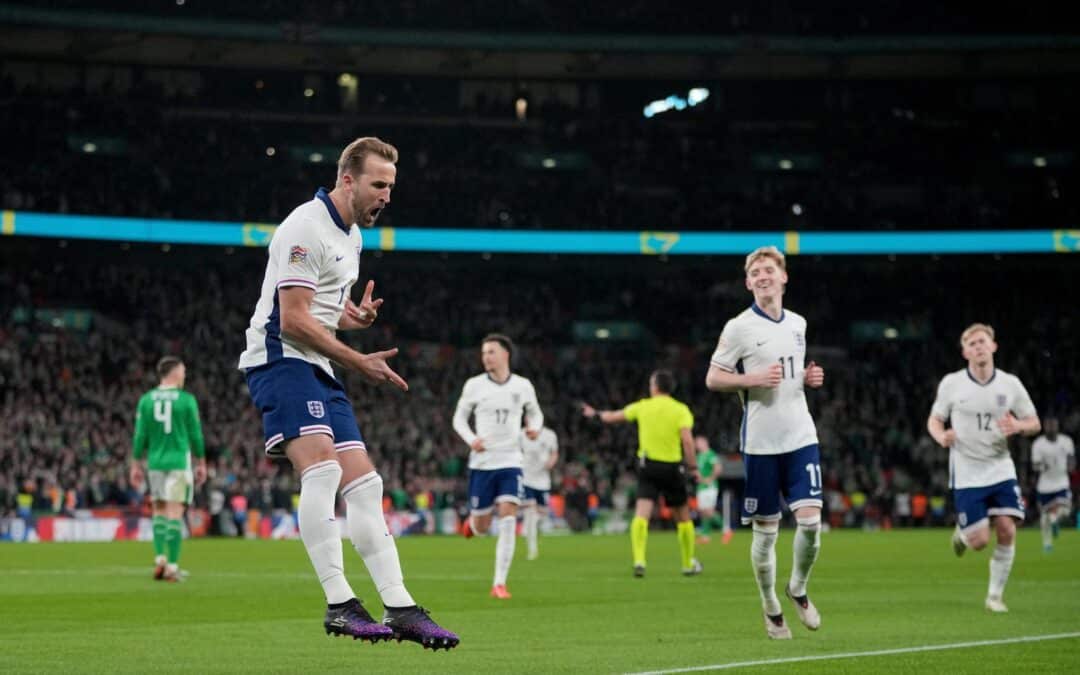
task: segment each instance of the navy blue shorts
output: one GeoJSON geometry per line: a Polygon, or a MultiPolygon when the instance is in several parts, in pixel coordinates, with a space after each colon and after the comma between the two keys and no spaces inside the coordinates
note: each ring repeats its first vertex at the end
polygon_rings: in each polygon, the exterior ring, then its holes
{"type": "Polygon", "coordinates": [[[324,434],[332,437],[337,451],[366,450],[352,407],[340,383],[317,366],[300,359],[286,358],[247,371],[246,379],[253,401],[262,414],[266,455],[274,457],[284,457],[283,443],[296,437],[312,434],[324,434]]]}
{"type": "Polygon", "coordinates": [[[781,496],[791,511],[804,507],[823,508],[819,445],[812,444],[788,453],[772,455],[743,455],[746,477],[742,510],[742,524],[749,524],[754,520],[779,520],[781,516],[781,496]]]}
{"type": "Polygon", "coordinates": [[[1001,515],[1010,516],[1022,521],[1024,517],[1024,505],[1020,488],[1015,479],[1010,479],[990,486],[954,489],[953,494],[958,524],[965,533],[987,525],[988,517],[1001,515]]]}
{"type": "Polygon", "coordinates": [[[1041,492],[1037,492],[1037,501],[1041,510],[1060,505],[1071,507],[1072,503],[1072,496],[1070,490],[1067,488],[1059,491],[1046,493],[1041,492]]]}
{"type": "Polygon", "coordinates": [[[550,491],[541,489],[533,488],[526,485],[524,489],[523,503],[535,503],[541,506],[546,506],[548,503],[548,499],[550,491]]]}
{"type": "Polygon", "coordinates": [[[469,481],[469,502],[471,512],[480,515],[492,512],[495,504],[501,502],[521,503],[523,495],[523,474],[521,468],[503,468],[491,470],[470,470],[469,481]]]}

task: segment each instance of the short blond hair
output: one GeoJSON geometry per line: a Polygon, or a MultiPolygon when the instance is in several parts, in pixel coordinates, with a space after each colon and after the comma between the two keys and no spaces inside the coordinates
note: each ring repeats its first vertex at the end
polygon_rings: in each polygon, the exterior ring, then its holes
{"type": "Polygon", "coordinates": [[[979,323],[973,323],[966,328],[962,333],[960,339],[960,344],[962,348],[966,340],[973,334],[980,331],[985,332],[991,340],[995,340],[995,333],[993,328],[989,324],[979,323]]]}
{"type": "Polygon", "coordinates": [[[786,262],[784,254],[774,245],[760,247],[751,252],[746,258],[744,267],[744,271],[748,272],[753,263],[762,258],[772,258],[782,270],[786,271],[786,262]]]}
{"type": "Polygon", "coordinates": [[[339,159],[337,179],[339,183],[346,173],[354,176],[362,173],[367,156],[373,154],[391,163],[397,164],[399,154],[396,147],[376,137],[361,137],[350,143],[343,151],[339,159]]]}

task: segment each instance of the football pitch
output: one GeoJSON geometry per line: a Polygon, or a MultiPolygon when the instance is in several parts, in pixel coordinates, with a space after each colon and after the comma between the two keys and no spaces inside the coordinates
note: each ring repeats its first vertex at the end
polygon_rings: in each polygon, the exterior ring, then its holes
{"type": "MultiPolygon", "coordinates": [[[[186,540],[181,564],[191,572],[186,584],[167,584],[150,579],[150,543],[0,545],[0,673],[347,673],[580,673],[699,672],[826,673],[907,672],[952,673],[1077,672],[1080,668],[1080,533],[1064,531],[1052,554],[1042,553],[1037,530],[1028,527],[1019,534],[1016,561],[1005,597],[1011,612],[994,616],[982,609],[988,574],[988,551],[954,558],[947,530],[837,531],[823,534],[822,552],[808,588],[824,619],[821,630],[812,634],[801,626],[788,600],[781,599],[795,639],[778,643],[766,639],[749,560],[750,534],[744,529],[726,547],[716,540],[697,549],[706,571],[701,577],[681,577],[674,533],[650,532],[647,577],[632,579],[627,536],[543,537],[540,560],[526,562],[521,539],[509,581],[511,601],[488,598],[495,540],[435,537],[398,540],[409,590],[437,621],[459,633],[463,642],[455,651],[433,653],[408,642],[372,645],[323,634],[323,598],[301,544],[296,541],[186,540]]],[[[382,611],[362,563],[345,541],[346,569],[353,587],[378,618],[382,611]]],[[[778,548],[780,589],[790,570],[791,529],[784,529],[778,548]]]]}

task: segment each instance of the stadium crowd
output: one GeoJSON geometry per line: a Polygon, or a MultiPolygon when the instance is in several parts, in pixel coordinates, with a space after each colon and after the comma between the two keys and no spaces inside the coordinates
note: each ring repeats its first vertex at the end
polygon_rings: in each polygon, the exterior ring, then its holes
{"type": "MultiPolygon", "coordinates": [[[[671,367],[680,383],[675,394],[695,411],[696,427],[722,453],[737,452],[741,410],[735,397],[706,393],[703,376],[723,322],[749,304],[737,258],[638,259],[366,253],[360,279],[373,278],[386,304],[374,328],[347,338],[363,350],[399,345],[395,367],[411,383],[409,394],[369,386],[346,374],[362,431],[396,507],[411,508],[422,493],[437,506],[464,507],[466,448],[450,427],[453,406],[465,378],[480,371],[478,339],[492,329],[508,333],[519,343],[513,368],[533,380],[549,423],[558,434],[562,456],[553,485],[586,520],[591,507],[621,505],[632,481],[635,429],[588,425],[579,412],[580,401],[615,408],[647,395],[646,378],[654,367],[671,367]],[[631,322],[643,329],[633,341],[600,340],[579,329],[586,322],[631,322]]],[[[21,509],[54,514],[103,505],[138,506],[143,498],[126,480],[135,403],[142,392],[156,384],[152,365],[163,354],[178,354],[188,363],[188,388],[200,401],[211,477],[197,500],[216,514],[231,510],[289,508],[297,485],[287,466],[263,458],[260,423],[235,365],[265,260],[261,251],[221,249],[13,239],[0,250],[0,516],[21,509]]],[[[1076,384],[1068,375],[1080,371],[1074,314],[1063,310],[1064,299],[1045,288],[1067,288],[1069,261],[1042,257],[1037,281],[1028,271],[1034,259],[981,257],[870,259],[793,257],[787,305],[809,317],[809,356],[826,368],[826,386],[808,396],[821,438],[828,508],[836,525],[946,522],[947,453],[934,445],[923,428],[937,382],[947,372],[963,367],[956,340],[963,325],[978,318],[996,326],[1001,346],[997,364],[1023,379],[1042,415],[1057,414],[1067,435],[1080,431],[1076,384]],[[895,339],[885,338],[881,326],[892,327],[895,339]]],[[[1032,490],[1028,439],[1014,444],[1022,485],[1032,490]]]]}

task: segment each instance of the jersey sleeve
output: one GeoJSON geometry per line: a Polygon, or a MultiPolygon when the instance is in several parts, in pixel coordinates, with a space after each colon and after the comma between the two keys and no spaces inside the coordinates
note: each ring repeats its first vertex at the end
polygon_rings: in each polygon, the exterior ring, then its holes
{"type": "Polygon", "coordinates": [[[549,452],[549,456],[557,455],[559,447],[558,444],[558,439],[557,435],[554,430],[548,429],[549,452]]]}
{"type": "Polygon", "coordinates": [[[711,358],[710,363],[727,372],[735,372],[739,361],[743,357],[744,352],[740,337],[738,325],[734,320],[729,320],[726,324],[718,341],[717,346],[711,358]]]}
{"type": "Polygon", "coordinates": [[[1075,447],[1073,442],[1071,438],[1067,436],[1063,436],[1065,443],[1065,452],[1067,457],[1073,457],[1075,454],[1075,447]]]}
{"type": "Polygon", "coordinates": [[[950,418],[952,406],[951,395],[950,378],[946,377],[940,382],[931,410],[931,414],[935,417],[944,421],[950,418]]]}
{"type": "Polygon", "coordinates": [[[133,456],[135,460],[141,460],[146,454],[148,444],[147,425],[149,422],[145,404],[148,399],[144,396],[139,401],[136,407],[135,420],[135,426],[132,444],[133,448],[133,456]]]}
{"type": "Polygon", "coordinates": [[[692,429],[694,421],[694,417],[689,407],[684,405],[680,412],[678,424],[679,429],[692,429]]]}
{"type": "Polygon", "coordinates": [[[642,401],[638,401],[625,406],[622,411],[627,420],[633,422],[637,420],[639,416],[642,401]]]}
{"type": "Polygon", "coordinates": [[[467,381],[464,387],[457,403],[453,419],[453,427],[455,431],[463,440],[467,445],[471,445],[476,440],[477,436],[469,426],[468,420],[474,409],[476,404],[474,391],[475,387],[471,386],[471,381],[467,381]]]}
{"type": "Polygon", "coordinates": [[[525,424],[527,429],[532,430],[539,431],[543,429],[543,425],[544,417],[537,398],[534,385],[529,381],[526,381],[526,388],[523,406],[525,415],[525,424]]]}
{"type": "Polygon", "coordinates": [[[205,458],[205,444],[198,407],[197,401],[193,395],[187,393],[186,397],[188,404],[186,407],[187,423],[190,433],[190,450],[197,458],[205,458]]]}
{"type": "Polygon", "coordinates": [[[271,255],[275,257],[279,274],[275,282],[277,288],[300,286],[317,292],[319,273],[322,263],[322,248],[314,229],[302,220],[279,227],[271,246],[271,255]]]}
{"type": "Polygon", "coordinates": [[[1016,397],[1012,409],[1013,414],[1021,419],[1031,417],[1037,415],[1037,411],[1027,390],[1019,379],[1014,377],[1014,382],[1016,389],[1016,397]]]}

